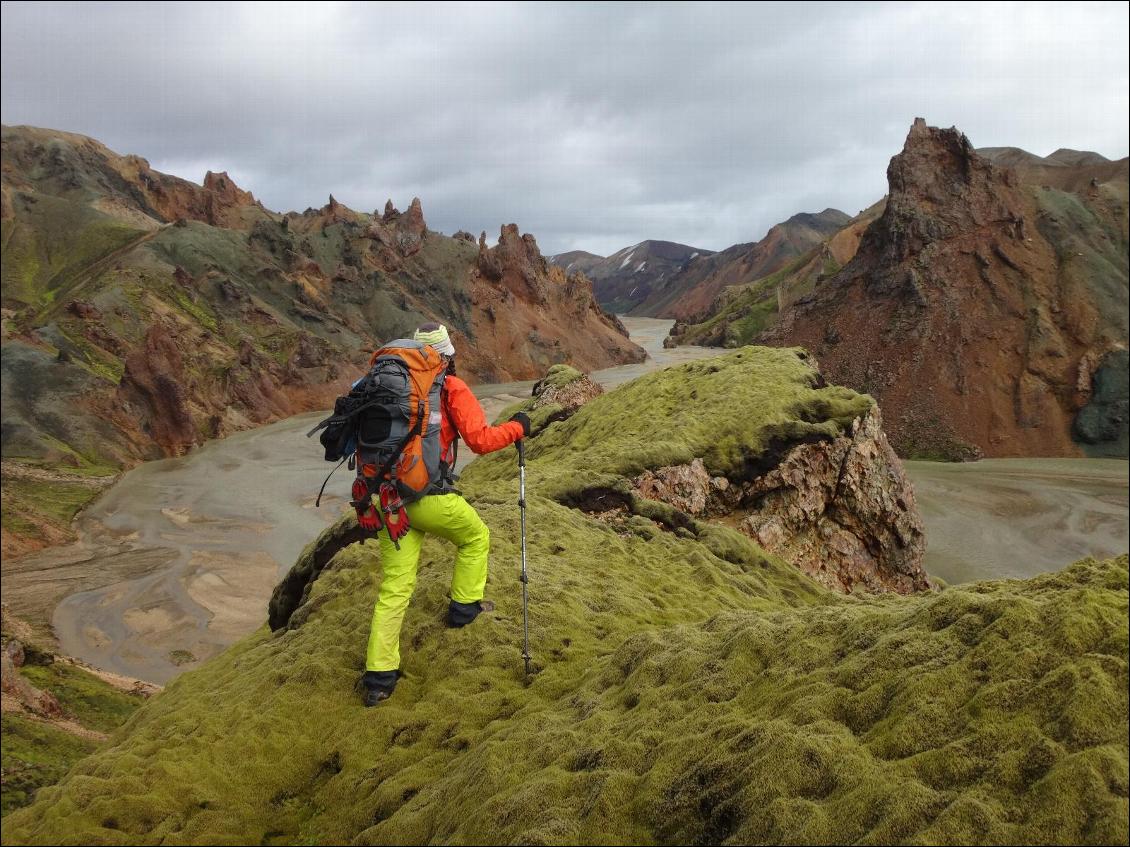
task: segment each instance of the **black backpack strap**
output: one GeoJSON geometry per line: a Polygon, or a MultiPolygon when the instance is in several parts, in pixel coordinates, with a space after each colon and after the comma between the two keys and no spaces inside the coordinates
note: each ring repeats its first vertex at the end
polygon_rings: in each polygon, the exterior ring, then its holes
{"type": "Polygon", "coordinates": [[[330,478],[350,456],[344,456],[340,462],[331,470],[323,482],[318,494],[315,505],[317,509],[320,507],[320,501],[330,478]]]}

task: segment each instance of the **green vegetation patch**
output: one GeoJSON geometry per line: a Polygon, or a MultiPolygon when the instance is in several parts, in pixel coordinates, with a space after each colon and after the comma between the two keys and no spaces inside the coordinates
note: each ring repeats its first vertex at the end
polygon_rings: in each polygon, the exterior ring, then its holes
{"type": "MultiPolygon", "coordinates": [[[[99,743],[94,736],[77,734],[50,722],[22,714],[4,713],[3,718],[2,752],[3,757],[2,809],[4,815],[31,802],[38,789],[58,782],[72,765],[98,748],[99,743]]],[[[109,733],[122,726],[143,702],[143,697],[123,692],[81,668],[48,659],[46,664],[35,664],[36,657],[45,655],[28,645],[28,663],[17,671],[34,685],[55,695],[69,722],[96,733],[109,733]]]]}
{"type": "Polygon", "coordinates": [[[95,281],[103,268],[98,262],[143,236],[143,232],[102,214],[83,203],[43,194],[34,194],[34,202],[28,203],[18,193],[13,202],[17,207],[17,217],[3,222],[2,279],[3,303],[8,308],[30,307],[39,310],[64,302],[81,287],[95,281]]]}
{"type": "Polygon", "coordinates": [[[446,630],[441,622],[452,551],[437,541],[425,544],[418,589],[403,630],[405,675],[391,701],[366,711],[355,690],[379,567],[372,545],[348,547],[334,558],[286,629],[273,635],[264,629],[176,682],[136,714],[127,731],[6,822],[7,838],[25,842],[344,843],[1120,843],[1127,835],[1127,559],[1086,563],[1034,580],[975,584],[930,595],[860,599],[799,588],[803,578],[768,563],[751,574],[713,557],[697,543],[665,532],[650,540],[621,534],[541,497],[531,502],[533,678],[522,678],[515,507],[506,501],[475,503],[493,532],[495,561],[487,592],[500,607],[465,630],[446,630]]]}
{"type": "Polygon", "coordinates": [[[67,528],[77,513],[100,493],[101,489],[81,482],[72,483],[64,480],[44,480],[7,476],[3,477],[3,521],[6,528],[10,521],[28,520],[31,515],[37,515],[62,528],[67,528]]]}
{"type": "Polygon", "coordinates": [[[46,665],[28,664],[19,671],[34,685],[55,695],[65,713],[72,716],[86,728],[98,732],[109,733],[121,726],[137,709],[144,700],[139,696],[124,692],[83,669],[61,662],[54,662],[46,665]]]}
{"type": "Polygon", "coordinates": [[[213,333],[218,332],[218,325],[215,315],[204,305],[194,301],[184,292],[176,289],[173,293],[173,298],[177,306],[186,313],[199,325],[213,333]]]}
{"type": "Polygon", "coordinates": [[[733,348],[750,344],[764,330],[775,322],[778,314],[778,289],[783,289],[789,302],[814,289],[818,276],[828,277],[840,268],[831,257],[820,258],[821,245],[817,245],[780,270],[746,284],[729,287],[726,298],[714,307],[712,315],[701,323],[688,325],[679,336],[680,344],[705,344],[733,348]]]}

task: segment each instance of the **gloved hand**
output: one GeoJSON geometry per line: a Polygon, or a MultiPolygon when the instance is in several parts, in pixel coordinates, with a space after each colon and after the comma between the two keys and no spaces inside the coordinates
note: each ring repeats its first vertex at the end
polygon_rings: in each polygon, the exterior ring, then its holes
{"type": "Polygon", "coordinates": [[[517,422],[521,424],[523,429],[523,437],[527,437],[530,435],[531,427],[530,417],[523,412],[517,412],[508,420],[517,422]]]}

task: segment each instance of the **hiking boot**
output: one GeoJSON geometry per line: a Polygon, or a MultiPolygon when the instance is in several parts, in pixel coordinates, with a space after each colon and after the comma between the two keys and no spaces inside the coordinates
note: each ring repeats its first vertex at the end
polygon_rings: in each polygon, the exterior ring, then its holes
{"type": "Polygon", "coordinates": [[[472,622],[480,614],[484,612],[490,612],[494,610],[494,602],[487,600],[482,600],[471,603],[460,603],[453,600],[449,604],[448,617],[448,626],[452,628],[461,628],[472,622]]]}
{"type": "Polygon", "coordinates": [[[390,671],[366,671],[361,680],[363,702],[366,707],[373,706],[380,702],[389,698],[393,692],[400,674],[399,669],[390,671]]]}

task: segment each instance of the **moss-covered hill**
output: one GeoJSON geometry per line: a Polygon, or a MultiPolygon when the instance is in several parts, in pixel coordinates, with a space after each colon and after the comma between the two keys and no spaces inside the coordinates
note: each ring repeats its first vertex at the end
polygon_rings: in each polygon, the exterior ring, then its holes
{"type": "Polygon", "coordinates": [[[768,461],[777,438],[830,438],[868,398],[815,384],[795,353],[746,349],[724,358],[653,374],[593,400],[569,420],[552,422],[531,440],[528,467],[532,677],[522,674],[516,467],[511,449],[479,460],[464,474],[465,491],[492,531],[492,566],[487,592],[499,608],[463,631],[443,628],[452,549],[440,542],[425,543],[417,589],[403,630],[404,676],[390,701],[365,710],[355,689],[381,568],[372,542],[327,553],[353,530],[348,516],[307,550],[273,608],[277,632],[265,627],[207,664],[181,677],[139,711],[107,746],[5,821],[4,840],[11,843],[846,843],[1117,843],[1128,838],[1127,559],[1087,561],[1039,579],[967,585],[908,597],[834,595],[725,527],[679,520],[636,499],[628,520],[610,525],[569,504],[594,484],[619,491],[634,470],[697,453],[714,468],[768,461]]]}

